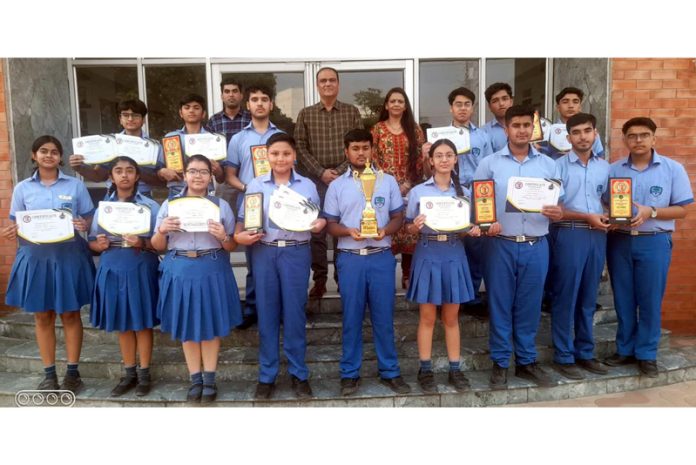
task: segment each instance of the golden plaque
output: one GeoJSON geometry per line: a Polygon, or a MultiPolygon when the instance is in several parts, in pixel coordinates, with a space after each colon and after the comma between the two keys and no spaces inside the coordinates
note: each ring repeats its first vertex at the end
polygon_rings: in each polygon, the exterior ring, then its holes
{"type": "Polygon", "coordinates": [[[369,157],[366,162],[366,166],[362,173],[353,172],[354,179],[360,183],[366,202],[365,208],[363,210],[360,225],[360,236],[364,238],[372,238],[378,236],[378,226],[376,217],[376,213],[371,203],[374,192],[377,179],[377,174],[371,169],[369,157]]]}
{"type": "Polygon", "coordinates": [[[265,145],[250,146],[252,164],[253,168],[254,176],[255,177],[269,173],[271,171],[271,167],[268,158],[267,146],[265,145]]]}
{"type": "Polygon", "coordinates": [[[162,139],[162,143],[164,155],[165,167],[180,173],[184,171],[184,163],[183,154],[180,137],[177,135],[175,136],[166,137],[162,139]]]}
{"type": "Polygon", "coordinates": [[[487,231],[493,223],[497,221],[496,213],[495,190],[495,182],[491,179],[483,180],[473,181],[472,186],[474,219],[474,223],[478,225],[482,231],[487,231]]]}
{"type": "Polygon", "coordinates": [[[534,116],[532,137],[530,142],[538,142],[543,140],[544,136],[541,124],[541,120],[539,112],[535,110],[534,116]]]}
{"type": "Polygon", "coordinates": [[[244,201],[244,229],[253,232],[258,232],[263,230],[263,194],[259,192],[260,193],[255,193],[245,194],[244,201]]]}
{"type": "Polygon", "coordinates": [[[609,201],[610,205],[609,218],[609,223],[620,224],[627,224],[631,222],[632,216],[632,178],[616,178],[609,178],[609,201]]]}

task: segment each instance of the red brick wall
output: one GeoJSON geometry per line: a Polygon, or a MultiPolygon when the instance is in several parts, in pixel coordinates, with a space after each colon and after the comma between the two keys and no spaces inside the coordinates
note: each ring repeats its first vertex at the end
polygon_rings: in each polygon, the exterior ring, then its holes
{"type": "MultiPolygon", "coordinates": [[[[8,218],[10,206],[13,185],[12,180],[8,123],[6,107],[4,63],[0,59],[0,227],[7,226],[10,222],[8,218]]],[[[5,295],[11,267],[15,256],[16,248],[16,243],[0,239],[0,310],[5,310],[5,295]]]]}
{"type": "MultiPolygon", "coordinates": [[[[688,172],[693,189],[696,193],[696,65],[693,57],[676,59],[612,59],[611,112],[611,131],[610,144],[612,161],[626,156],[627,151],[622,142],[621,126],[627,119],[637,116],[649,116],[657,123],[657,151],[682,163],[688,172]]],[[[662,311],[664,327],[680,333],[696,334],[696,205],[687,206],[689,214],[685,220],[677,220],[672,260],[662,311]]]]}

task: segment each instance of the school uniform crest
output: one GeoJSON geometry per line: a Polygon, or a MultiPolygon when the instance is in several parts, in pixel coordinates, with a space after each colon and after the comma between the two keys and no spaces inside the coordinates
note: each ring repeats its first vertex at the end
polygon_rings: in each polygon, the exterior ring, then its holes
{"type": "Polygon", "coordinates": [[[379,196],[377,197],[375,197],[374,202],[375,206],[379,208],[383,207],[385,204],[385,197],[379,196]]]}
{"type": "Polygon", "coordinates": [[[603,186],[602,184],[598,184],[597,187],[597,194],[602,194],[603,192],[603,186]]]}
{"type": "Polygon", "coordinates": [[[477,156],[479,155],[481,151],[478,147],[475,147],[471,149],[471,151],[472,155],[477,156]]]}
{"type": "Polygon", "coordinates": [[[661,196],[663,189],[661,186],[651,186],[649,191],[652,196],[657,197],[661,196]]]}

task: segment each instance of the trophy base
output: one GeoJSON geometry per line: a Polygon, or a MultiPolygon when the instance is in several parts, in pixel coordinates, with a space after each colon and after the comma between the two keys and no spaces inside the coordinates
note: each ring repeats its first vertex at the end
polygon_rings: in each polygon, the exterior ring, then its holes
{"type": "Polygon", "coordinates": [[[490,228],[492,225],[492,223],[483,223],[478,225],[480,229],[481,232],[487,232],[490,228]]]}
{"type": "Polygon", "coordinates": [[[617,224],[621,225],[630,224],[631,222],[631,218],[609,218],[609,223],[612,224],[617,224]]]}
{"type": "Polygon", "coordinates": [[[364,238],[373,238],[379,235],[376,221],[366,221],[362,220],[360,227],[360,236],[364,238]]]}

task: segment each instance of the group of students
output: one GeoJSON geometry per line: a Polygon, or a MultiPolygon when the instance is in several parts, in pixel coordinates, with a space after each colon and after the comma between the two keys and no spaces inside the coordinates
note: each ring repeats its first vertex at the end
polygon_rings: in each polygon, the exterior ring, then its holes
{"type": "MultiPolygon", "coordinates": [[[[547,270],[551,292],[554,365],[564,377],[583,378],[580,368],[604,374],[608,369],[593,357],[592,319],[606,250],[618,317],[617,354],[604,362],[615,365],[639,361],[642,372],[655,377],[661,299],[665,288],[674,220],[686,216],[683,206],[694,201],[684,167],[654,151],[656,126],[649,118],[631,118],[622,129],[630,155],[610,166],[597,151],[596,117],[576,111],[565,121],[572,150],[554,161],[531,144],[535,111],[512,104],[509,86],[497,82],[487,101],[509,95],[497,121],[507,140],[496,148],[494,124],[485,132],[467,124],[469,131],[482,133],[485,151],[474,145],[468,154],[458,154],[454,143],[444,138],[424,145],[420,156],[431,177],[408,190],[406,202],[394,176],[380,172],[372,198],[378,229],[377,237],[361,237],[360,223],[366,200],[359,180],[367,164],[374,162],[373,135],[364,129],[350,129],[343,138],[347,170],[328,184],[321,215],[305,233],[282,230],[268,218],[270,195],[284,185],[318,205],[319,196],[315,182],[297,172],[295,138],[267,124],[264,135],[270,172],[246,181],[235,176],[248,168],[250,152],[240,152],[232,173],[247,194],[263,193],[263,230],[258,232],[244,230],[245,205],[239,199],[236,216],[228,203],[210,194],[213,179],[222,180],[223,167],[201,155],[186,155],[184,173],[142,168],[128,157],[118,157],[107,165],[86,168],[77,153],[69,161],[86,178],[111,181],[105,200],[141,204],[151,212],[151,232],[114,241],[100,233],[94,207],[83,182],[60,172],[62,144],[50,135],[37,138],[31,149],[36,172],[14,188],[10,213],[47,208],[67,208],[73,212],[76,232],[89,232],[89,243],[76,234],[72,242],[20,246],[11,273],[6,302],[35,314],[37,340],[46,374],[38,389],[81,389],[82,383],[77,367],[82,343],[81,306],[90,304],[90,322],[98,329],[117,331],[126,373],[111,393],[117,397],[134,388],[138,396],[150,392],[154,326],[181,342],[192,382],[186,398],[192,402],[212,402],[217,397],[216,374],[220,341],[242,322],[242,307],[228,255],[239,243],[247,247],[252,285],[264,291],[256,293],[259,336],[259,374],[255,398],[271,399],[280,367],[280,326],[294,394],[301,400],[312,397],[306,360],[306,304],[311,262],[310,237],[324,230],[337,239],[336,267],[343,312],[342,356],[340,362],[341,394],[348,397],[359,389],[362,358],[362,325],[365,309],[369,305],[380,382],[401,395],[412,390],[401,376],[394,337],[395,260],[390,239],[401,230],[418,237],[409,276],[407,298],[419,304],[418,348],[420,364],[417,380],[424,393],[437,392],[432,363],[432,337],[440,306],[449,363],[448,382],[459,392],[470,387],[460,365],[459,306],[475,299],[480,282],[472,280],[470,248],[477,253],[476,267],[486,283],[490,316],[491,387],[505,387],[510,359],[515,352],[516,375],[543,385],[552,385],[551,377],[537,366],[535,342],[547,270]],[[422,196],[471,197],[471,181],[494,180],[498,219],[484,232],[477,226],[445,234],[428,227],[419,207],[422,196]],[[561,205],[546,205],[540,213],[512,213],[505,210],[507,182],[511,175],[562,180],[561,205]],[[168,215],[169,203],[186,196],[205,198],[220,209],[220,222],[210,221],[207,232],[181,232],[179,218],[168,215]],[[631,177],[634,191],[634,216],[628,226],[610,226],[606,212],[608,177],[631,177]],[[63,320],[68,366],[64,381],[59,386],[55,366],[55,314],[63,320]],[[171,197],[159,207],[143,185],[154,179],[168,182],[171,197]],[[96,275],[91,252],[101,254],[96,275]]],[[[125,134],[143,137],[142,121],[148,110],[141,101],[130,101],[118,106],[125,134]]],[[[186,96],[179,112],[186,125],[174,135],[203,131],[204,101],[186,96]]],[[[470,116],[474,96],[460,90],[450,101],[456,119],[456,104],[470,116]]],[[[15,240],[18,228],[14,224],[3,229],[2,237],[15,240]]],[[[259,100],[257,116],[267,117],[272,107],[259,100]]]]}

